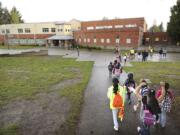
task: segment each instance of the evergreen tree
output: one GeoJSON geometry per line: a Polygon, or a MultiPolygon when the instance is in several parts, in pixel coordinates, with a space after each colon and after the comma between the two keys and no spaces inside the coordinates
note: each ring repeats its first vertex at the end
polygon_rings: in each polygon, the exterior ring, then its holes
{"type": "Polygon", "coordinates": [[[11,18],[8,10],[6,9],[8,8],[4,8],[3,11],[2,18],[1,16],[2,20],[2,24],[10,24],[11,22],[11,18]]]}
{"type": "Polygon", "coordinates": [[[159,28],[160,32],[164,32],[164,29],[162,21],[161,24],[160,23],[159,28]]]}
{"type": "Polygon", "coordinates": [[[25,22],[21,19],[22,17],[20,13],[16,8],[17,7],[13,7],[11,11],[10,12],[11,19],[11,23],[15,23],[16,24],[25,22]]]}
{"type": "Polygon", "coordinates": [[[2,19],[3,13],[2,3],[0,1],[0,24],[3,24],[2,20],[4,19],[2,19]]]}
{"type": "Polygon", "coordinates": [[[159,26],[158,26],[154,24],[153,26],[149,28],[149,32],[160,32],[160,30],[159,26]]]}
{"type": "Polygon", "coordinates": [[[21,19],[21,15],[19,11],[14,7],[12,9],[10,13],[9,12],[7,8],[6,7],[4,8],[3,9],[2,4],[0,1],[0,25],[3,24],[18,23],[23,23],[23,20],[21,19]]]}
{"type": "Polygon", "coordinates": [[[167,29],[167,31],[172,38],[173,39],[177,42],[178,41],[180,41],[180,0],[177,0],[177,4],[172,7],[171,10],[170,22],[168,22],[167,29]]]}

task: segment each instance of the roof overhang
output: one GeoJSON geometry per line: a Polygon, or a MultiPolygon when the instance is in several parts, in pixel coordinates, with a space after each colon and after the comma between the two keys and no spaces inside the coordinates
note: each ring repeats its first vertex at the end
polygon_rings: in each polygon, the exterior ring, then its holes
{"type": "Polygon", "coordinates": [[[73,36],[67,35],[56,35],[52,36],[46,39],[49,40],[70,40],[74,39],[73,36]]]}

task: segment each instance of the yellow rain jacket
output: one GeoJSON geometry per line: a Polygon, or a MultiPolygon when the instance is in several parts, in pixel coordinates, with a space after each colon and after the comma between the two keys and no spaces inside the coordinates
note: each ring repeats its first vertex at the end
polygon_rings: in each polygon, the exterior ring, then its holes
{"type": "MultiPolygon", "coordinates": [[[[113,86],[112,86],[108,88],[107,97],[109,98],[110,102],[110,109],[115,109],[113,106],[113,102],[115,95],[113,92],[113,86]]],[[[119,88],[118,93],[122,96],[123,100],[123,107],[125,103],[126,90],[125,87],[119,85],[119,86],[118,90],[119,88]]]]}

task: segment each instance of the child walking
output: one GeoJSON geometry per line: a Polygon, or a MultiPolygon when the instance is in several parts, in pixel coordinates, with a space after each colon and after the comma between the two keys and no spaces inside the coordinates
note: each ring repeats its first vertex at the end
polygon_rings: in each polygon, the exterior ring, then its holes
{"type": "Polygon", "coordinates": [[[122,119],[122,115],[124,112],[124,106],[125,92],[123,87],[119,85],[119,80],[117,78],[113,78],[113,84],[112,86],[108,88],[107,96],[110,101],[110,108],[112,111],[113,121],[114,127],[113,127],[115,131],[118,131],[119,130],[118,117],[119,115],[122,119]],[[116,97],[120,97],[119,100],[121,103],[118,104],[120,104],[120,108],[115,105],[115,104],[118,100],[117,100],[118,98],[116,97]],[[118,116],[118,114],[119,110],[120,112],[118,116]]]}

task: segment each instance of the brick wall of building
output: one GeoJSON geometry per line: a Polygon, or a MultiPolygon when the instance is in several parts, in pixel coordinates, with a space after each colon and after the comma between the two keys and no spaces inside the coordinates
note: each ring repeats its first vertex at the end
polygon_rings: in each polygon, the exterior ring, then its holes
{"type": "Polygon", "coordinates": [[[167,32],[152,32],[154,33],[150,32],[145,32],[143,36],[144,38],[144,45],[148,45],[152,44],[153,45],[164,45],[173,44],[173,40],[169,37],[167,32]]]}
{"type": "Polygon", "coordinates": [[[76,44],[82,45],[95,46],[112,47],[119,46],[126,47],[124,46],[131,47],[137,47],[142,44],[141,43],[142,39],[143,31],[146,31],[146,24],[144,18],[132,18],[128,19],[118,19],[108,20],[92,21],[82,22],[81,25],[81,30],[79,31],[75,31],[73,34],[76,44]],[[119,43],[117,42],[116,38],[119,38],[119,43]],[[96,42],[93,40],[96,39],[96,42]],[[104,42],[102,41],[103,39],[104,41],[104,42]],[[109,40],[108,42],[106,41],[109,40]],[[130,39],[130,43],[129,41],[130,39]]]}
{"type": "Polygon", "coordinates": [[[129,18],[127,19],[118,19],[106,20],[92,21],[82,22],[81,25],[81,30],[86,30],[87,27],[94,26],[94,27],[96,26],[100,26],[107,25],[105,26],[112,25],[114,29],[115,24],[116,25],[121,25],[136,24],[138,28],[139,27],[145,28],[144,27],[145,23],[145,19],[143,18],[129,18]]]}
{"type": "Polygon", "coordinates": [[[137,47],[138,45],[139,33],[139,29],[132,29],[130,30],[120,30],[122,31],[114,30],[98,30],[89,32],[87,31],[82,31],[74,32],[74,38],[77,44],[82,45],[97,46],[101,46],[108,47],[108,46],[112,47],[117,45],[120,46],[137,47]],[[131,43],[127,43],[127,41],[126,41],[128,38],[131,39],[131,43]],[[119,43],[116,42],[116,39],[119,38],[119,43]],[[107,39],[111,40],[109,41],[111,42],[107,43],[107,39]],[[94,39],[96,39],[96,42],[94,42],[94,39]],[[104,42],[101,41],[104,39],[104,42]]]}

